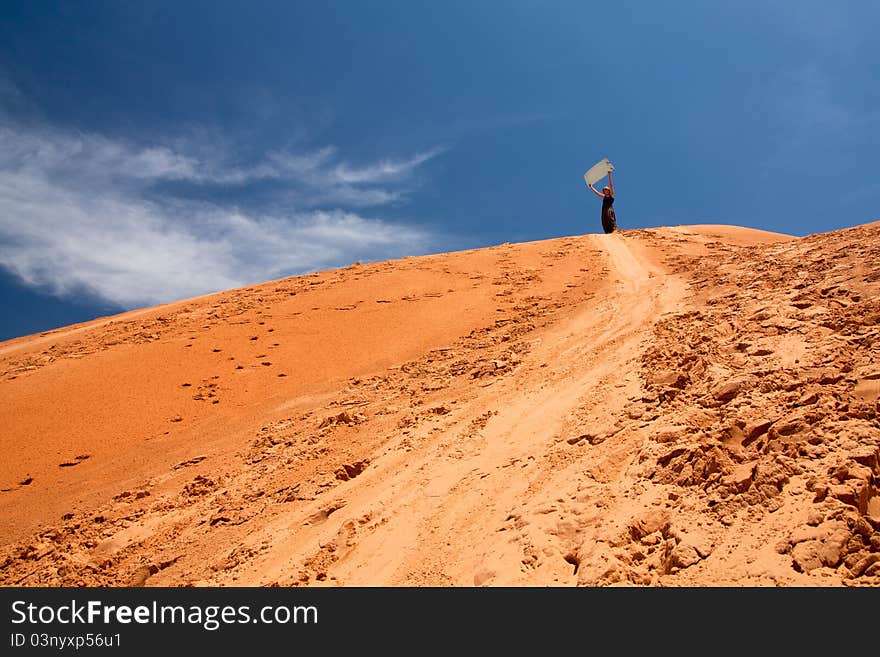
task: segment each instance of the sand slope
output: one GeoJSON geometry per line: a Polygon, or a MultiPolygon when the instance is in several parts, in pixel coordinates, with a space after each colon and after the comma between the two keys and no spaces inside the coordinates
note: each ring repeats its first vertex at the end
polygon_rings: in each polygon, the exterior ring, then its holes
{"type": "Polygon", "coordinates": [[[880,223],[800,239],[734,226],[684,226],[581,236],[365,265],[273,282],[125,314],[0,344],[0,537],[0,583],[31,585],[744,585],[880,585],[880,426],[877,416],[880,387],[880,223]]]}

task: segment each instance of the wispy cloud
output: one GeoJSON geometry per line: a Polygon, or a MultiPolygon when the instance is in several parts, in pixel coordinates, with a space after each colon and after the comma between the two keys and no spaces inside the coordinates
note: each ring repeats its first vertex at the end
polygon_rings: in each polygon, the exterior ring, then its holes
{"type": "Polygon", "coordinates": [[[228,154],[222,148],[189,145],[190,153],[159,146],[140,147],[97,135],[71,134],[47,130],[36,132],[0,127],[0,170],[24,170],[55,180],[75,181],[79,184],[111,183],[126,186],[175,181],[203,185],[241,186],[269,181],[308,191],[310,195],[331,204],[337,193],[342,202],[363,206],[386,203],[397,199],[408,189],[406,184],[419,166],[443,152],[438,148],[404,159],[387,159],[357,167],[340,160],[338,149],[332,146],[299,153],[269,152],[258,161],[245,164],[231,162],[228,154]],[[383,189],[381,185],[395,185],[395,190],[383,189]]]}
{"type": "Polygon", "coordinates": [[[438,238],[423,230],[360,214],[359,208],[378,207],[405,199],[419,166],[442,152],[435,149],[403,159],[388,159],[357,165],[344,161],[334,146],[296,153],[272,152],[257,161],[240,164],[215,155],[223,149],[180,149],[162,145],[140,146],[96,135],[0,126],[0,265],[15,273],[24,282],[64,296],[86,290],[125,307],[155,303],[362,260],[381,259],[428,251],[438,238]],[[184,183],[192,187],[244,188],[261,182],[274,182],[272,205],[254,206],[242,201],[222,203],[165,189],[168,183],[184,183]]]}
{"type": "Polygon", "coordinates": [[[415,168],[439,154],[444,150],[437,148],[404,160],[383,160],[377,163],[358,168],[352,168],[344,164],[340,164],[333,169],[332,175],[333,179],[326,182],[347,184],[392,182],[407,177],[415,168]]]}

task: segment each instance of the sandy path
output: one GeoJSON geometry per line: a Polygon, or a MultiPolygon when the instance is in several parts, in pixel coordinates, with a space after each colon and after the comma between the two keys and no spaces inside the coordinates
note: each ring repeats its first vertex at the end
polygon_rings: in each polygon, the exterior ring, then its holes
{"type": "MultiPolygon", "coordinates": [[[[390,449],[375,459],[369,470],[337,493],[347,504],[326,520],[291,533],[289,528],[302,526],[303,519],[320,512],[319,505],[279,519],[262,533],[273,546],[238,584],[259,584],[283,578],[300,561],[319,558],[322,546],[333,546],[335,579],[345,585],[426,585],[521,584],[533,581],[522,562],[534,548],[522,535],[504,531],[508,520],[526,508],[526,517],[542,514],[533,508],[554,503],[560,492],[555,483],[560,464],[553,461],[554,445],[572,437],[572,426],[582,423],[577,416],[592,415],[589,430],[610,429],[613,418],[625,402],[625,383],[615,379],[619,372],[628,370],[656,317],[676,306],[684,287],[675,277],[659,276],[636,240],[620,235],[590,237],[610,265],[609,284],[594,302],[536,339],[517,379],[493,384],[493,394],[473,400],[455,423],[435,438],[427,437],[415,452],[390,449]]],[[[563,558],[572,547],[549,536],[541,547],[560,553],[553,567],[556,581],[571,583],[572,566],[563,558]]]]}

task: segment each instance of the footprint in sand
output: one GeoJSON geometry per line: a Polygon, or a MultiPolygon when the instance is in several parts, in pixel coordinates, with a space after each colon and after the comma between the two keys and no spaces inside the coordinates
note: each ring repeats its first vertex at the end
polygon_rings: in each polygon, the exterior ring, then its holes
{"type": "Polygon", "coordinates": [[[205,455],[200,455],[179,463],[171,469],[175,470],[195,465],[209,458],[205,455]]]}
{"type": "Polygon", "coordinates": [[[72,467],[78,465],[84,461],[90,458],[92,456],[89,454],[85,454],[83,455],[79,455],[75,457],[73,461],[65,462],[59,464],[59,467],[72,467]]]}

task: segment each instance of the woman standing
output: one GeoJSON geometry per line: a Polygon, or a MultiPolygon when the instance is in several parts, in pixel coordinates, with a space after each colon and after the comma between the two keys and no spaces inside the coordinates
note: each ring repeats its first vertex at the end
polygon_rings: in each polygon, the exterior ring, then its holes
{"type": "Polygon", "coordinates": [[[603,187],[602,193],[598,192],[591,183],[589,186],[594,193],[602,199],[602,209],[601,220],[603,229],[606,234],[613,233],[616,229],[616,218],[613,207],[614,199],[614,193],[612,173],[608,172],[608,186],[603,187]]]}

